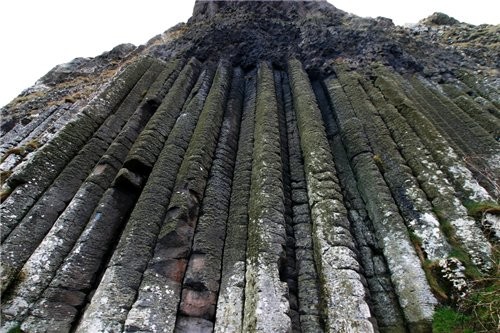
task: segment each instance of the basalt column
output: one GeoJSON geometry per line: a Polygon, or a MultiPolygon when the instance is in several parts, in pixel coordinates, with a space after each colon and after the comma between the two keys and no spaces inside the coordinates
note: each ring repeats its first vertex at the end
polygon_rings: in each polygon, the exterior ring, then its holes
{"type": "Polygon", "coordinates": [[[291,329],[291,321],[288,315],[289,307],[286,282],[280,277],[280,272],[286,268],[286,232],[285,228],[282,175],[282,164],[280,152],[280,142],[277,107],[273,73],[267,63],[260,63],[257,75],[257,93],[255,123],[255,133],[251,185],[249,204],[248,241],[246,267],[246,280],[243,331],[264,332],[272,331],[285,332],[291,329]]]}

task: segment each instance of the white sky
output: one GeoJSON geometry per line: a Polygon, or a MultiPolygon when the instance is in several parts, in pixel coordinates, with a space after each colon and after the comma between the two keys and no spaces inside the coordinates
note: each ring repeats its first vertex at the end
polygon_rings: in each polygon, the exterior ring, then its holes
{"type": "MultiPolygon", "coordinates": [[[[0,91],[0,106],[3,106],[32,84],[57,64],[68,62],[77,57],[94,57],[122,43],[143,44],[156,35],[161,33],[179,22],[185,22],[191,15],[195,0],[88,0],[84,1],[58,0],[0,0],[0,91]]],[[[413,1],[391,0],[327,0],[338,8],[365,17],[373,17],[382,16],[392,18],[396,24],[413,23],[437,11],[443,12],[460,20],[474,24],[500,24],[500,1],[496,0],[421,0],[413,1]]]]}

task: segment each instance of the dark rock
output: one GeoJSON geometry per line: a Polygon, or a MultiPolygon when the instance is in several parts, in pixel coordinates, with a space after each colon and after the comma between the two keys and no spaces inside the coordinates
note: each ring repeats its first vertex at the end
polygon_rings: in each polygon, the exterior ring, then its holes
{"type": "Polygon", "coordinates": [[[460,22],[452,17],[449,16],[443,13],[437,12],[435,12],[430,16],[420,21],[420,23],[430,25],[438,25],[436,26],[446,25],[450,26],[459,24],[460,22]]]}

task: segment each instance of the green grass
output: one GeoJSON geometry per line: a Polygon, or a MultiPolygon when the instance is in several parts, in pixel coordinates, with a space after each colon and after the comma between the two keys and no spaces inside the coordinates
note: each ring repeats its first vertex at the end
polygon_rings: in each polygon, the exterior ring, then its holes
{"type": "Polygon", "coordinates": [[[477,266],[473,264],[468,253],[458,244],[452,244],[452,249],[450,253],[450,257],[454,257],[461,261],[465,268],[465,274],[468,279],[472,280],[481,279],[484,275],[477,267],[477,266]]]}
{"type": "MultiPolygon", "coordinates": [[[[443,300],[447,305],[436,310],[433,322],[433,332],[468,333],[497,333],[500,325],[500,246],[494,245],[492,250],[494,267],[490,272],[481,272],[472,262],[468,254],[457,239],[452,225],[446,219],[441,219],[441,229],[452,247],[449,257],[454,257],[461,261],[464,266],[469,288],[467,295],[461,300],[443,300]]],[[[492,202],[467,202],[465,205],[470,216],[479,219],[486,212],[500,214],[500,205],[492,202]]],[[[424,267],[434,293],[444,292],[446,294],[447,286],[440,283],[439,275],[435,270],[435,262],[426,262],[424,267]]]]}
{"type": "Polygon", "coordinates": [[[16,325],[8,327],[6,333],[22,333],[23,331],[21,329],[19,324],[16,324],[16,325]]]}
{"type": "Polygon", "coordinates": [[[470,319],[469,317],[449,307],[443,307],[438,309],[437,309],[434,315],[432,329],[433,327],[433,333],[472,333],[473,331],[465,327],[465,326],[470,319]]]}
{"type": "Polygon", "coordinates": [[[485,213],[500,214],[500,206],[498,203],[494,202],[484,202],[468,201],[464,203],[464,205],[467,209],[469,215],[475,218],[481,218],[481,216],[485,213]]]}
{"type": "Polygon", "coordinates": [[[465,268],[465,275],[470,279],[478,279],[482,277],[482,274],[476,266],[472,262],[466,250],[462,246],[460,242],[456,237],[455,233],[455,229],[448,220],[440,220],[440,226],[441,230],[447,239],[452,248],[450,253],[450,257],[454,257],[461,261],[465,268]]]}
{"type": "Polygon", "coordinates": [[[469,295],[458,305],[461,312],[465,313],[471,317],[471,321],[469,323],[469,327],[473,328],[475,332],[497,332],[500,325],[500,249],[498,245],[493,248],[493,257],[495,268],[491,274],[486,275],[479,279],[475,279],[471,284],[471,289],[469,295]]]}
{"type": "Polygon", "coordinates": [[[456,303],[436,310],[433,320],[433,332],[468,333],[497,333],[500,326],[500,271],[499,267],[500,255],[500,250],[497,246],[493,250],[496,267],[491,274],[482,274],[478,272],[475,278],[470,278],[468,294],[462,299],[456,303]]]}

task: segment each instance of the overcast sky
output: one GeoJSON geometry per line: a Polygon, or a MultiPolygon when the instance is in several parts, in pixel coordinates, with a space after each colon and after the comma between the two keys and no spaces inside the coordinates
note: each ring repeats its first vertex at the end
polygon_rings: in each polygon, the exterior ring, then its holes
{"type": "MultiPolygon", "coordinates": [[[[32,84],[57,64],[68,62],[77,57],[93,57],[111,49],[120,43],[131,43],[140,45],[178,23],[187,21],[192,11],[194,0],[88,0],[84,1],[58,0],[0,0],[0,106],[3,106],[32,84]]],[[[412,1],[390,0],[327,0],[338,8],[365,17],[373,17],[382,16],[391,18],[397,24],[413,23],[437,11],[444,12],[462,21],[474,24],[500,24],[500,0],[477,0],[473,1],[453,0],[422,0],[412,1]]]]}

